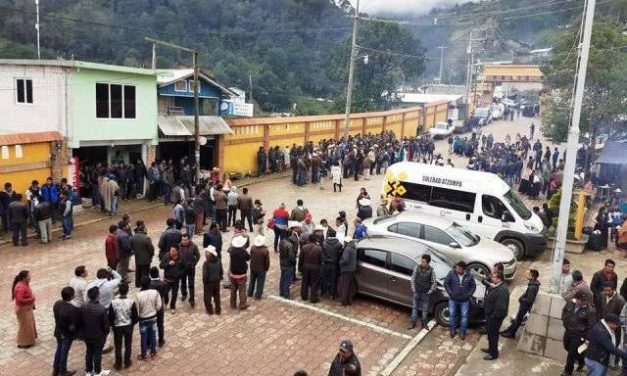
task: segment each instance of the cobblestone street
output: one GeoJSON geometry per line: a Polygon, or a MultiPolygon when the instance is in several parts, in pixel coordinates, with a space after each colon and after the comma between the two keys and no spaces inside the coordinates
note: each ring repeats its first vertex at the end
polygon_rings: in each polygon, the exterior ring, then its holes
{"type": "MultiPolygon", "coordinates": [[[[342,339],[352,339],[361,362],[363,375],[379,375],[419,332],[407,330],[409,310],[377,300],[361,297],[350,307],[340,306],[337,302],[324,299],[314,306],[297,298],[292,302],[277,299],[279,274],[278,255],[271,252],[271,269],[267,277],[264,298],[259,301],[252,301],[249,310],[239,312],[228,309],[228,290],[222,290],[222,316],[206,316],[202,302],[202,280],[198,271],[196,277],[197,306],[193,310],[187,302],[179,302],[176,314],[166,313],[165,345],[154,360],[145,362],[136,361],[131,368],[117,373],[125,375],[170,375],[174,372],[180,375],[202,374],[207,375],[292,375],[297,369],[304,369],[311,375],[325,375],[342,339]]],[[[0,288],[5,303],[0,306],[0,339],[3,344],[0,353],[0,376],[29,375],[50,375],[56,342],[53,337],[54,324],[52,306],[71,277],[76,265],[86,264],[92,280],[97,269],[105,266],[104,242],[108,226],[120,218],[86,224],[76,230],[72,240],[62,241],[57,239],[50,245],[41,245],[32,240],[29,247],[0,246],[1,260],[0,288]],[[37,346],[23,351],[15,346],[16,322],[13,303],[8,301],[13,276],[21,269],[31,269],[32,279],[31,286],[37,299],[35,315],[39,337],[37,346]]],[[[381,189],[381,176],[375,176],[370,180],[347,180],[342,193],[334,193],[328,181],[316,186],[294,187],[287,177],[249,185],[252,198],[260,199],[269,215],[281,202],[285,202],[289,211],[298,199],[303,199],[315,222],[325,218],[332,224],[339,210],[346,210],[350,222],[355,216],[355,200],[360,187],[365,187],[372,197],[375,211],[381,189]]],[[[391,374],[396,375],[453,375],[466,359],[481,337],[473,329],[465,342],[449,338],[446,329],[436,326],[409,354],[391,374]]],[[[170,207],[159,206],[132,215],[131,222],[143,218],[155,245],[171,211],[170,207]]],[[[521,118],[512,123],[500,121],[488,126],[484,132],[493,133],[495,140],[500,141],[509,133],[513,140],[516,133],[527,134],[531,119],[521,118]]],[[[85,345],[75,341],[70,356],[70,367],[82,374],[85,345]]],[[[113,367],[113,354],[103,357],[103,367],[109,369],[113,367]]],[[[447,142],[439,141],[436,148],[447,158],[447,142]]],[[[134,335],[134,357],[139,351],[139,334],[136,328],[134,335]]],[[[455,157],[453,161],[457,167],[464,168],[467,160],[455,157]]],[[[519,278],[529,263],[524,263],[518,270],[519,278]]],[[[272,244],[272,235],[266,230],[268,245],[272,244]]],[[[197,235],[194,239],[197,244],[202,243],[202,238],[197,235]]],[[[226,271],[229,258],[222,256],[226,271]]],[[[511,285],[523,283],[518,277],[511,285]]],[[[121,215],[127,209],[122,202],[121,215]]],[[[136,289],[132,286],[130,295],[134,296],[136,289]]],[[[525,370],[519,370],[518,375],[526,375],[525,370]]],[[[225,245],[231,236],[230,232],[225,238],[225,245]]]]}

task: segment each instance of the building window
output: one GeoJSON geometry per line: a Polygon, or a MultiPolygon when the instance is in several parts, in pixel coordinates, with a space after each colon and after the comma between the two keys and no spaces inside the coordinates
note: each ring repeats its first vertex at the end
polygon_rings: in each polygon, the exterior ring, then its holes
{"type": "MultiPolygon", "coordinates": [[[[188,91],[192,93],[194,92],[194,81],[188,81],[188,91]]],[[[201,89],[200,81],[199,83],[199,94],[200,92],[200,87],[201,89]]]]}
{"type": "Polygon", "coordinates": [[[9,146],[5,145],[4,144],[1,148],[1,158],[4,159],[9,159],[9,146]]]}
{"type": "Polygon", "coordinates": [[[22,145],[15,145],[15,157],[18,158],[23,158],[23,150],[22,145]]]}
{"type": "Polygon", "coordinates": [[[174,90],[177,91],[187,91],[187,82],[183,80],[180,80],[175,82],[174,90]]]}
{"type": "Polygon", "coordinates": [[[112,84],[102,83],[96,83],[96,118],[131,119],[136,118],[136,87],[131,85],[112,84]]]}
{"type": "Polygon", "coordinates": [[[17,98],[16,97],[17,103],[33,104],[33,88],[31,79],[16,79],[16,88],[17,98]]]}

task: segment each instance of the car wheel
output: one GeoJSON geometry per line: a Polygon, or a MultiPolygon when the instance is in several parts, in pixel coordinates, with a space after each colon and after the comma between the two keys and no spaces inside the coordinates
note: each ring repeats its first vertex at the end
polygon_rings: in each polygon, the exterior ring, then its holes
{"type": "Polygon", "coordinates": [[[491,274],[491,273],[490,269],[486,266],[478,263],[472,263],[468,265],[467,270],[468,270],[479,276],[483,278],[489,278],[491,274]]]}
{"type": "Polygon", "coordinates": [[[509,248],[513,253],[516,259],[518,260],[522,259],[525,254],[525,250],[524,246],[522,242],[516,239],[511,238],[507,238],[502,240],[501,241],[501,245],[502,244],[509,248]]]}
{"type": "Polygon", "coordinates": [[[434,314],[436,322],[441,326],[447,327],[449,326],[450,318],[450,314],[448,306],[448,302],[444,301],[437,304],[434,310],[434,314]]]}

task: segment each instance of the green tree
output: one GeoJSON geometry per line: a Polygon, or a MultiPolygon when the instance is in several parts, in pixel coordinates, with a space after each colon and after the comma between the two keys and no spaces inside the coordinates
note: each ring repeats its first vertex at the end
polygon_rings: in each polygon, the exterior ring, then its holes
{"type": "MultiPolygon", "coordinates": [[[[580,130],[587,131],[599,124],[617,125],[619,120],[627,114],[627,105],[624,100],[627,96],[627,36],[622,34],[621,25],[602,21],[594,23],[588,64],[580,130]]],[[[545,83],[552,94],[552,102],[545,113],[543,121],[543,133],[552,140],[559,142],[566,140],[569,123],[570,106],[576,69],[577,51],[576,47],[578,39],[575,34],[565,34],[554,48],[554,52],[548,63],[542,68],[545,75],[545,83]]]]}
{"type": "MultiPolygon", "coordinates": [[[[357,43],[359,47],[358,56],[368,56],[367,63],[361,59],[355,62],[354,83],[351,111],[361,111],[382,109],[392,97],[402,79],[416,78],[424,70],[424,51],[418,39],[414,38],[410,30],[395,23],[368,21],[360,21],[357,43]]],[[[332,49],[328,75],[336,83],[336,110],[341,110],[346,97],[346,88],[350,58],[351,40],[350,36],[332,49]]]]}

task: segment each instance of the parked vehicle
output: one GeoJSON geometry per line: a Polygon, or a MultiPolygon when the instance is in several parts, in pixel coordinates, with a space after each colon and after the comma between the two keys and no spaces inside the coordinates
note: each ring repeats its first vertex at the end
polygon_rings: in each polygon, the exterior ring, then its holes
{"type": "MultiPolygon", "coordinates": [[[[437,290],[431,297],[429,307],[429,314],[434,316],[438,324],[445,326],[449,326],[448,296],[444,288],[443,283],[448,273],[454,266],[454,262],[424,244],[411,240],[393,237],[369,237],[357,242],[358,269],[356,275],[356,293],[370,296],[408,307],[412,306],[412,294],[410,282],[412,273],[423,254],[431,254],[431,263],[437,278],[437,290]]],[[[477,287],[471,301],[469,317],[471,322],[480,322],[484,320],[483,301],[485,294],[485,289],[477,275],[475,279],[477,287]]]]}
{"type": "Polygon", "coordinates": [[[492,120],[498,120],[504,117],[505,106],[502,104],[493,104],[491,107],[490,111],[492,118],[492,120]]]}
{"type": "Polygon", "coordinates": [[[514,279],[517,265],[513,252],[507,247],[492,240],[478,236],[454,221],[439,217],[435,217],[416,212],[406,211],[392,216],[366,220],[364,223],[367,227],[369,236],[377,235],[396,236],[408,239],[416,240],[434,249],[454,262],[465,261],[468,265],[468,269],[483,277],[489,276],[493,265],[498,262],[503,263],[505,278],[509,280],[514,279]]]}
{"type": "Polygon", "coordinates": [[[480,107],[475,109],[473,116],[476,120],[478,125],[480,126],[484,126],[490,124],[492,121],[492,117],[491,112],[489,107],[480,107]]]}
{"type": "Polygon", "coordinates": [[[411,162],[400,162],[390,166],[383,181],[382,194],[388,197],[402,197],[408,210],[448,219],[466,227],[475,233],[485,238],[494,240],[509,247],[517,259],[521,259],[525,256],[535,256],[544,250],[547,244],[542,221],[537,215],[531,212],[508,185],[495,174],[465,169],[454,169],[411,162]]]}
{"type": "Polygon", "coordinates": [[[455,128],[452,123],[444,122],[437,122],[429,131],[430,136],[434,139],[440,139],[445,138],[451,135],[455,129],[455,128]]]}

